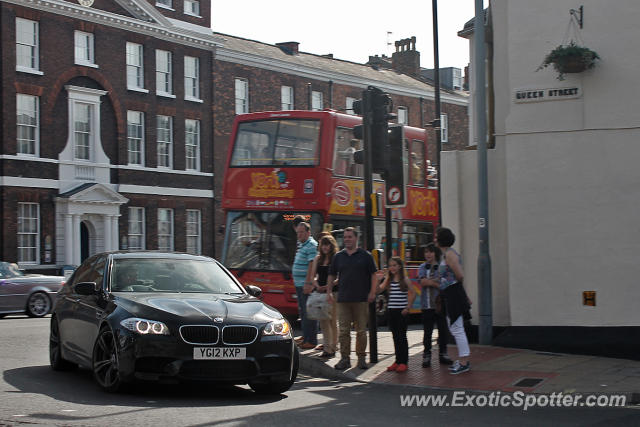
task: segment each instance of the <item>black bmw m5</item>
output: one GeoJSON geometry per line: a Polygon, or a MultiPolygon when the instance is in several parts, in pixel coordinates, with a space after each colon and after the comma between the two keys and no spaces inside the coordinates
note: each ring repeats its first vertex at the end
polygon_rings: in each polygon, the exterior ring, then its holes
{"type": "Polygon", "coordinates": [[[173,382],[184,380],[247,384],[257,393],[278,394],[287,391],[296,379],[299,361],[298,349],[293,343],[290,325],[278,311],[262,303],[259,298],[261,291],[256,287],[243,287],[224,266],[210,258],[185,254],[150,252],[113,252],[94,255],[80,265],[58,293],[52,313],[50,332],[50,365],[55,370],[66,370],[80,366],[90,368],[98,384],[106,391],[118,391],[123,385],[138,380],[173,382]]]}

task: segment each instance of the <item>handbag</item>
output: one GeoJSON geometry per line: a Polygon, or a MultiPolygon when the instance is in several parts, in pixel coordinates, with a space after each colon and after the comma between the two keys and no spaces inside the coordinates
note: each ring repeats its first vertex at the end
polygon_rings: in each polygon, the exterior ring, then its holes
{"type": "Polygon", "coordinates": [[[441,294],[438,294],[435,298],[434,304],[435,312],[438,314],[442,314],[444,305],[443,304],[443,299],[441,294]]]}
{"type": "Polygon", "coordinates": [[[327,293],[312,292],[307,299],[306,308],[307,319],[308,318],[312,320],[327,320],[331,318],[331,306],[327,298],[327,293]]]}

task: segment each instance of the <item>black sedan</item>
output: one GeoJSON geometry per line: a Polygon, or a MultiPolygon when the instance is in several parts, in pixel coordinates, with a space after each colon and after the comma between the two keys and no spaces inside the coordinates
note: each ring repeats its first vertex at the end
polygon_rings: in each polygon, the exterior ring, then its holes
{"type": "Polygon", "coordinates": [[[278,394],[287,391],[296,379],[299,361],[298,351],[293,342],[291,327],[278,311],[262,303],[258,298],[261,292],[257,287],[244,288],[221,264],[211,258],[183,254],[151,252],[114,252],[98,254],[89,258],[79,267],[58,293],[52,314],[50,333],[50,365],[55,370],[64,370],[82,366],[91,369],[98,384],[106,391],[117,391],[124,385],[139,380],[174,382],[185,380],[247,384],[257,393],[278,394]]]}

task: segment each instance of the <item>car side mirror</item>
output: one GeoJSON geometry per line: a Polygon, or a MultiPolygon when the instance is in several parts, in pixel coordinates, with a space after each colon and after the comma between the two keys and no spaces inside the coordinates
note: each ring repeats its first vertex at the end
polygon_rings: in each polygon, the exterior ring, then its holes
{"type": "Polygon", "coordinates": [[[99,291],[95,282],[82,282],[75,285],[74,288],[75,293],[79,295],[84,295],[88,296],[95,295],[99,293],[99,291]]]}
{"type": "Polygon", "coordinates": [[[259,298],[262,296],[262,291],[260,287],[252,285],[246,285],[245,288],[249,295],[259,298]]]}

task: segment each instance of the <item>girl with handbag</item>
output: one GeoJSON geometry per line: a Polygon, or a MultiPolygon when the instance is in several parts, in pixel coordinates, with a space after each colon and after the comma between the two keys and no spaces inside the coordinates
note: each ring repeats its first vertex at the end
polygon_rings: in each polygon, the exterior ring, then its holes
{"type": "Polygon", "coordinates": [[[444,256],[439,266],[440,282],[440,290],[445,299],[447,319],[449,329],[455,340],[458,351],[458,358],[449,369],[451,374],[458,374],[470,371],[470,348],[464,328],[463,314],[469,310],[470,304],[462,284],[463,280],[462,260],[460,255],[451,247],[455,241],[455,236],[450,229],[442,227],[436,230],[435,239],[436,245],[441,249],[444,256]]]}
{"type": "MultiPolygon", "coordinates": [[[[329,267],[335,254],[338,252],[339,248],[336,241],[333,236],[329,234],[324,234],[320,239],[318,247],[318,254],[313,262],[311,276],[313,279],[314,292],[325,294],[327,291],[327,282],[329,267]]],[[[331,305],[329,311],[331,317],[319,320],[323,336],[323,351],[320,355],[320,357],[329,359],[334,357],[337,348],[338,334],[337,327],[336,294],[338,289],[337,279],[332,291],[334,296],[330,302],[326,302],[331,305]]]]}
{"type": "Polygon", "coordinates": [[[404,263],[400,257],[390,257],[388,267],[384,280],[379,288],[379,293],[389,287],[388,309],[389,313],[389,326],[392,332],[396,358],[394,363],[386,369],[388,371],[395,371],[399,373],[406,372],[408,367],[407,319],[409,314],[409,310],[415,299],[415,294],[410,280],[407,276],[404,269],[404,263]]]}

